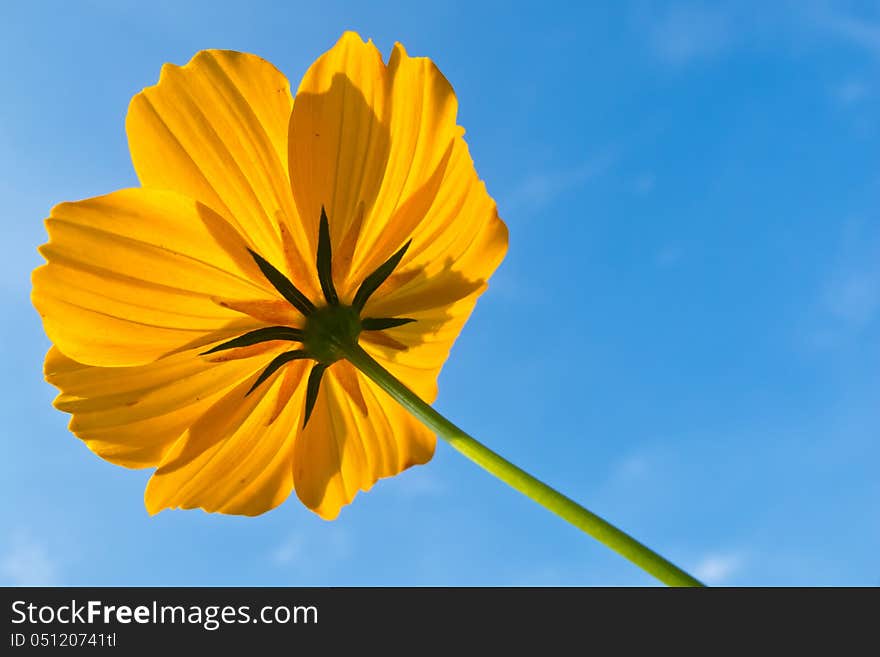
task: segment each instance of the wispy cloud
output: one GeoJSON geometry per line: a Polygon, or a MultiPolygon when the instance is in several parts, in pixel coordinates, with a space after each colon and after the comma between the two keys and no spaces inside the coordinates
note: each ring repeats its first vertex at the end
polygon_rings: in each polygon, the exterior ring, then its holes
{"type": "Polygon", "coordinates": [[[880,233],[864,221],[849,221],[844,223],[843,233],[837,249],[836,262],[829,267],[816,293],[816,301],[810,310],[805,336],[806,345],[814,349],[837,349],[863,343],[864,338],[873,339],[874,329],[880,321],[880,233]]]}
{"type": "Polygon", "coordinates": [[[286,565],[296,561],[304,554],[304,539],[300,536],[295,534],[287,537],[271,552],[271,561],[277,565],[286,565]]]}
{"type": "Polygon", "coordinates": [[[270,551],[270,561],[278,567],[290,568],[303,573],[313,573],[315,569],[347,559],[353,554],[353,539],[351,533],[342,527],[336,526],[326,526],[319,531],[291,533],[270,551]]]}
{"type": "Polygon", "coordinates": [[[643,445],[634,448],[615,462],[609,464],[607,475],[601,483],[589,492],[590,498],[595,504],[612,503],[618,510],[627,509],[638,509],[641,505],[641,499],[643,494],[657,484],[658,473],[663,472],[665,464],[662,454],[652,445],[643,445]]]}
{"type": "Polygon", "coordinates": [[[637,194],[642,195],[647,195],[655,189],[656,185],[656,177],[653,173],[648,172],[638,175],[635,181],[634,188],[637,194]]]}
{"type": "Polygon", "coordinates": [[[571,168],[534,172],[526,176],[504,200],[504,211],[509,212],[537,210],[551,203],[564,194],[574,191],[607,171],[616,162],[616,155],[607,153],[595,157],[571,168]]]}
{"type": "Polygon", "coordinates": [[[745,556],[740,552],[722,552],[705,555],[697,564],[693,570],[695,576],[706,584],[715,585],[728,584],[731,578],[741,571],[745,563],[745,556]]]}
{"type": "Polygon", "coordinates": [[[728,47],[733,41],[734,31],[730,18],[716,6],[678,5],[669,8],[662,14],[651,19],[649,42],[654,53],[663,61],[671,65],[679,66],[715,55],[728,47]]]}
{"type": "Polygon", "coordinates": [[[824,3],[816,8],[814,15],[815,20],[818,25],[854,45],[871,51],[880,56],[880,20],[862,17],[841,10],[833,5],[824,3]]]}
{"type": "Polygon", "coordinates": [[[18,532],[13,537],[5,552],[0,559],[0,575],[9,584],[16,586],[51,586],[57,584],[58,568],[55,560],[51,558],[47,544],[36,539],[29,532],[18,532]]]}
{"type": "Polygon", "coordinates": [[[632,453],[617,465],[613,472],[613,477],[618,481],[625,483],[631,483],[638,479],[642,479],[649,471],[651,467],[650,458],[648,454],[644,452],[632,453]]]}
{"type": "Polygon", "coordinates": [[[426,468],[411,469],[388,481],[389,490],[397,491],[400,495],[408,497],[435,496],[441,495],[447,491],[447,487],[444,481],[432,471],[426,468]]]}
{"type": "Polygon", "coordinates": [[[692,0],[638,12],[638,20],[646,35],[646,43],[652,55],[665,65],[676,68],[716,58],[733,50],[745,47],[781,47],[798,53],[805,47],[827,48],[829,42],[838,41],[880,57],[880,11],[857,11],[840,3],[817,0],[789,0],[785,2],[767,3],[758,12],[751,9],[748,3],[714,3],[692,0]]]}
{"type": "Polygon", "coordinates": [[[667,244],[660,248],[655,255],[655,262],[658,267],[663,268],[669,268],[679,263],[684,254],[684,251],[682,247],[676,244],[667,244]]]}
{"type": "Polygon", "coordinates": [[[845,222],[837,255],[837,265],[829,274],[821,293],[822,307],[827,317],[843,328],[860,331],[876,320],[880,314],[880,234],[872,224],[859,220],[845,222]]]}
{"type": "Polygon", "coordinates": [[[865,99],[870,94],[870,88],[864,81],[852,79],[842,83],[834,89],[834,97],[841,105],[848,106],[854,105],[865,99]]]}
{"type": "Polygon", "coordinates": [[[833,317],[845,323],[853,328],[859,329],[871,323],[880,308],[880,266],[874,267],[857,268],[837,273],[827,287],[824,294],[826,307],[833,317]]]}

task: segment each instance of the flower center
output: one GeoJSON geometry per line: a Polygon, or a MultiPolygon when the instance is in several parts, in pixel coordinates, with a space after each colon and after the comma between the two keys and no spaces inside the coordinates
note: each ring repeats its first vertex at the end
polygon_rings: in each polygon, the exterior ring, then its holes
{"type": "Polygon", "coordinates": [[[410,317],[360,317],[367,302],[397,267],[410,245],[409,241],[365,279],[357,290],[350,305],[342,305],[334,284],[329,221],[322,206],[320,221],[316,265],[320,285],[326,305],[317,306],[280,271],[258,253],[248,249],[259,269],[280,295],[299,311],[305,319],[304,329],[287,326],[268,326],[252,330],[238,337],[213,347],[201,354],[207,355],[224,350],[249,346],[263,342],[280,340],[300,343],[302,347],[279,354],[261,372],[247,392],[246,397],[283,366],[294,361],[315,360],[308,378],[303,427],[307,423],[316,400],[323,374],[330,365],[344,357],[346,351],[357,344],[361,331],[382,331],[402,326],[417,321],[410,317]]]}
{"type": "Polygon", "coordinates": [[[352,306],[334,305],[329,305],[317,308],[307,316],[303,333],[303,344],[310,356],[321,363],[330,364],[342,358],[338,347],[357,344],[357,339],[363,327],[358,313],[352,306]]]}

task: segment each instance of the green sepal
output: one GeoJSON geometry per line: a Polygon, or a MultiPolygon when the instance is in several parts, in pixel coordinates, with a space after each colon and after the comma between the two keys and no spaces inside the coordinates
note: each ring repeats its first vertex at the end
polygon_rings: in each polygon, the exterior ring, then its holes
{"type": "Polygon", "coordinates": [[[319,237],[317,251],[317,268],[320,284],[325,298],[328,304],[333,305],[338,305],[339,301],[332,277],[332,252],[328,218],[322,205],[320,218],[319,237]]]}
{"type": "Polygon", "coordinates": [[[405,254],[410,245],[413,240],[409,240],[405,245],[369,275],[366,278],[356,292],[352,305],[356,312],[360,313],[369,298],[385,281],[396,268],[405,254]]]}
{"type": "Polygon", "coordinates": [[[307,425],[316,402],[322,377],[329,364],[323,363],[317,363],[312,369],[309,375],[307,386],[305,406],[305,412],[303,428],[307,425]]]}
{"type": "Polygon", "coordinates": [[[304,315],[306,316],[313,312],[315,307],[309,299],[301,292],[296,287],[287,277],[261,256],[250,249],[247,249],[264,275],[278,292],[304,315]]]}
{"type": "Polygon", "coordinates": [[[263,371],[245,395],[247,397],[261,384],[282,366],[287,363],[291,362],[295,360],[307,359],[311,357],[305,350],[293,350],[295,351],[286,352],[275,357],[263,371]]]}
{"type": "Polygon", "coordinates": [[[273,326],[256,329],[214,347],[200,354],[201,355],[208,355],[223,350],[254,345],[263,342],[275,340],[283,340],[303,342],[303,332],[299,329],[291,327],[281,326],[273,326]]]}
{"type": "Polygon", "coordinates": [[[363,318],[361,321],[362,330],[375,331],[398,327],[417,321],[412,318],[363,318]]]}

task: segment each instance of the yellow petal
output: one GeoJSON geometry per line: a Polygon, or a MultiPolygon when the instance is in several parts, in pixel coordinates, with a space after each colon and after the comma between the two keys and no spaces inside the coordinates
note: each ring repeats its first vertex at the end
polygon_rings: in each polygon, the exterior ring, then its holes
{"type": "MultiPolygon", "coordinates": [[[[211,207],[246,236],[251,247],[279,268],[294,266],[295,270],[288,272],[296,284],[308,294],[312,275],[304,265],[311,262],[301,256],[285,258],[279,224],[288,222],[297,227],[296,211],[290,193],[287,164],[288,125],[292,103],[288,80],[274,66],[255,55],[221,50],[200,51],[186,66],[164,65],[158,84],[147,88],[133,98],[129,108],[126,125],[134,167],[143,186],[178,191],[211,207]]],[[[291,231],[295,248],[305,248],[304,236],[298,231],[291,231]]]]}
{"type": "MultiPolygon", "coordinates": [[[[294,444],[293,469],[297,495],[304,504],[325,519],[335,519],[342,506],[349,504],[360,490],[368,491],[379,478],[392,476],[413,465],[426,463],[432,457],[435,445],[435,436],[361,374],[356,374],[360,399],[353,398],[346,390],[350,382],[341,383],[336,369],[350,367],[345,363],[337,363],[327,370],[309,423],[294,444]]],[[[343,375],[347,380],[350,372],[346,371],[343,375]]]]}
{"type": "Polygon", "coordinates": [[[227,223],[208,208],[176,193],[154,190],[130,189],[83,201],[56,205],[46,223],[50,240],[39,249],[49,263],[34,272],[32,299],[41,315],[48,336],[64,354],[81,363],[109,367],[143,365],[187,346],[199,346],[260,325],[259,321],[216,302],[215,295],[231,298],[272,299],[278,296],[265,281],[251,279],[244,242],[236,242],[227,223]]]}
{"type": "Polygon", "coordinates": [[[60,390],[54,404],[58,409],[72,414],[70,429],[94,452],[108,461],[129,467],[156,466],[177,438],[226,391],[266,364],[266,357],[217,363],[198,356],[197,350],[182,352],[143,366],[112,368],[88,366],[71,360],[54,347],[47,354],[44,370],[48,381],[60,390]]]}
{"type": "Polygon", "coordinates": [[[415,234],[439,189],[457,137],[456,117],[457,103],[452,88],[429,59],[408,57],[402,46],[397,43],[386,67],[374,45],[349,32],[311,66],[298,89],[291,117],[289,159],[293,192],[305,233],[314,249],[321,206],[329,216],[334,258],[334,277],[343,299],[349,301],[363,279],[415,234]]]}
{"type": "Polygon", "coordinates": [[[486,288],[486,283],[503,258],[507,248],[508,236],[506,226],[498,217],[495,204],[478,178],[464,140],[458,136],[439,191],[413,237],[413,242],[400,266],[400,271],[375,292],[366,305],[363,314],[367,317],[409,317],[417,321],[381,332],[398,346],[387,346],[378,341],[362,340],[363,346],[394,374],[430,403],[436,395],[436,378],[456,338],[473,309],[478,297],[486,288]]]}
{"type": "Polygon", "coordinates": [[[266,512],[284,501],[293,487],[292,450],[302,415],[305,385],[298,386],[276,416],[277,396],[283,392],[285,377],[292,369],[301,380],[307,363],[297,362],[285,366],[285,376],[276,374],[250,395],[245,394],[253,382],[253,377],[234,388],[218,401],[188,429],[167,455],[148,483],[145,493],[145,504],[151,514],[166,508],[201,508],[207,511],[253,516],[266,512]]]}
{"type": "Polygon", "coordinates": [[[412,244],[396,273],[370,299],[363,316],[382,317],[403,316],[418,320],[399,328],[363,335],[362,344],[426,399],[436,395],[436,377],[475,302],[507,249],[507,229],[498,217],[495,204],[477,175],[461,130],[456,124],[457,102],[452,88],[430,59],[409,57],[400,43],[396,45],[386,67],[374,45],[349,32],[310,68],[297,93],[291,118],[289,158],[294,195],[307,235],[316,236],[321,205],[328,210],[334,259],[334,277],[342,299],[349,302],[363,279],[411,238],[412,244]]]}
{"type": "Polygon", "coordinates": [[[309,262],[314,262],[321,206],[329,216],[335,278],[342,280],[351,262],[352,236],[356,237],[365,207],[367,212],[374,202],[382,181],[389,150],[388,130],[385,119],[389,77],[380,53],[371,42],[365,43],[354,33],[348,32],[309,68],[300,85],[294,101],[289,130],[289,161],[292,189],[302,223],[300,230],[311,242],[309,262]]]}
{"type": "Polygon", "coordinates": [[[409,238],[417,239],[420,232],[425,230],[425,214],[434,202],[443,179],[459,129],[456,125],[457,99],[451,86],[430,59],[409,57],[399,42],[393,49],[387,68],[390,86],[390,99],[387,120],[390,144],[389,154],[381,189],[361,229],[353,265],[345,289],[352,293],[364,278],[402,246],[409,238]]]}
{"type": "Polygon", "coordinates": [[[301,328],[304,322],[304,316],[286,300],[282,299],[249,301],[245,300],[235,300],[215,298],[216,302],[220,305],[250,316],[269,325],[283,325],[301,328]]]}

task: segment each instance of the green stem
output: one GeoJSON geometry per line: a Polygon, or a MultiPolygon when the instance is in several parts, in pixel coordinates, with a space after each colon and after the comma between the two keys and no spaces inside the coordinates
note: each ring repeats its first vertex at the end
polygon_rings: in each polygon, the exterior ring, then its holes
{"type": "Polygon", "coordinates": [[[432,408],[378,363],[358,345],[337,345],[339,353],[381,387],[412,414],[449,443],[453,447],[502,481],[577,527],[666,584],[672,586],[703,586],[699,581],[627,534],[511,463],[470,436],[432,408]]]}

